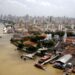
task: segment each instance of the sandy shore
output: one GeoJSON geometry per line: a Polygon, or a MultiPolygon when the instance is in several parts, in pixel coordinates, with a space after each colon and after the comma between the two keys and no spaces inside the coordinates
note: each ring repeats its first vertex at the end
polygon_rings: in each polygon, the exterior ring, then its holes
{"type": "MultiPolygon", "coordinates": [[[[12,36],[8,34],[4,34],[2,37],[1,39],[0,37],[0,75],[63,75],[63,71],[61,70],[56,69],[51,66],[53,65],[48,64],[47,66],[46,64],[47,71],[44,71],[39,69],[35,67],[34,66],[35,61],[36,62],[36,60],[34,61],[35,60],[29,60],[25,61],[21,59],[20,58],[21,53],[16,50],[15,51],[16,47],[9,43],[11,42],[9,41],[11,37],[12,36]]],[[[74,73],[73,75],[75,75],[74,73]]]]}

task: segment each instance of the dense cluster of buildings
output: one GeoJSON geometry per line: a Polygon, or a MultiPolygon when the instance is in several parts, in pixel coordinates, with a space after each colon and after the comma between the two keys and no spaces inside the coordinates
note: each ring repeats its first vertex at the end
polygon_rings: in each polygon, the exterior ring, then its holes
{"type": "Polygon", "coordinates": [[[39,66],[40,67],[44,67],[42,66],[46,63],[50,63],[50,61],[53,65],[53,67],[55,67],[54,65],[58,66],[56,67],[60,67],[64,68],[64,65],[68,63],[70,59],[72,59],[72,61],[70,61],[73,65],[73,70],[75,73],[75,36],[69,36],[69,37],[67,36],[68,32],[73,32],[75,35],[75,20],[74,18],[58,17],[54,17],[50,16],[46,17],[42,16],[43,17],[34,17],[27,15],[23,17],[18,17],[9,15],[7,16],[2,16],[1,14],[0,19],[1,21],[5,21],[5,23],[3,22],[5,26],[3,29],[4,32],[7,33],[11,33],[11,32],[15,33],[11,39],[12,40],[10,40],[12,44],[14,44],[17,48],[17,50],[19,50],[23,51],[27,53],[27,55],[22,55],[21,58],[23,58],[25,61],[27,58],[32,59],[37,55],[38,56],[42,55],[44,57],[39,60],[38,60],[37,64],[34,64],[39,66]],[[57,33],[53,35],[51,32],[58,32],[56,31],[62,32],[60,31],[64,31],[64,34],[62,35],[63,36],[59,35],[63,33],[58,34],[57,33]],[[40,32],[40,34],[35,34],[31,32],[40,32]],[[48,33],[50,34],[45,33],[46,31],[51,33],[48,33]],[[40,64],[40,60],[42,61],[40,64]],[[63,59],[60,58],[62,57],[63,59]],[[66,59],[65,57],[66,55],[66,59]]]}
{"type": "Polygon", "coordinates": [[[12,16],[11,15],[5,16],[1,15],[0,18],[0,20],[5,20],[14,22],[15,26],[14,24],[15,28],[19,27],[17,28],[25,28],[26,30],[27,31],[28,30],[29,31],[33,30],[31,31],[42,31],[40,32],[49,31],[54,31],[52,32],[59,31],[64,31],[66,27],[67,31],[73,31],[75,34],[75,29],[74,31],[75,27],[75,18],[59,17],[47,16],[48,17],[40,16],[42,17],[36,16],[38,17],[34,16],[34,17],[27,15],[22,17],[12,16]]]}

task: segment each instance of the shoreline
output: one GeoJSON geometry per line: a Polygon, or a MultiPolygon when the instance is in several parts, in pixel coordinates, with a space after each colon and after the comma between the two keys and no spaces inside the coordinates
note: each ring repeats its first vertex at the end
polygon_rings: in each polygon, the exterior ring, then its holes
{"type": "MultiPolygon", "coordinates": [[[[34,63],[38,60],[29,60],[25,61],[21,59],[20,58],[21,53],[19,51],[15,50],[17,48],[15,46],[10,43],[11,34],[3,34],[2,38],[0,38],[0,75],[63,75],[63,71],[52,67],[52,65],[48,64],[47,66],[46,64],[47,71],[44,71],[39,69],[35,67],[34,68],[34,63]]],[[[73,73],[72,75],[74,75],[73,73]]]]}

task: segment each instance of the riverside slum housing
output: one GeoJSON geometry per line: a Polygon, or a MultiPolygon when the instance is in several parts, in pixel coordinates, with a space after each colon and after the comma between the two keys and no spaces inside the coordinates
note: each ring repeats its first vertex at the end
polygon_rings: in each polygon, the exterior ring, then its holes
{"type": "MultiPolygon", "coordinates": [[[[71,58],[65,63],[72,63],[73,65],[73,71],[75,74],[75,37],[67,37],[64,44],[65,44],[64,51],[63,50],[63,55],[68,55],[69,53],[71,58]]],[[[62,58],[63,59],[58,59],[57,62],[59,60],[61,63],[66,60],[67,60],[67,58],[70,58],[68,57],[66,58],[65,56],[66,59],[62,58]]]]}
{"type": "MultiPolygon", "coordinates": [[[[73,51],[71,50],[73,47],[72,45],[74,45],[74,38],[71,37],[70,38],[66,38],[66,41],[65,44],[67,44],[63,52],[63,54],[73,54],[73,51]],[[66,48],[69,46],[71,47],[71,49],[70,48],[67,51],[66,48]],[[72,47],[71,46],[72,46],[72,47]]],[[[25,44],[26,45],[27,44],[27,45],[35,46],[38,44],[34,43],[30,40],[23,42],[23,45],[25,44]]],[[[46,37],[45,37],[45,40],[48,40],[48,39],[46,39],[46,37]]],[[[22,29],[23,30],[23,29],[22,29]]],[[[46,36],[47,36],[47,35],[46,36]]]]}
{"type": "MultiPolygon", "coordinates": [[[[74,57],[74,53],[75,49],[74,44],[75,38],[73,37],[67,37],[65,43],[64,42],[65,46],[65,49],[64,47],[63,53],[64,55],[69,54],[73,55],[74,57]]],[[[30,45],[34,44],[34,46],[38,44],[34,43],[30,40],[23,42],[23,44],[27,45],[25,44],[30,45]]],[[[47,37],[43,38],[47,40],[49,40],[45,38],[47,37]]],[[[73,62],[75,62],[74,60],[73,62]]]]}
{"type": "Polygon", "coordinates": [[[73,54],[75,53],[75,37],[70,37],[66,38],[66,45],[64,53],[68,53],[73,54]]]}

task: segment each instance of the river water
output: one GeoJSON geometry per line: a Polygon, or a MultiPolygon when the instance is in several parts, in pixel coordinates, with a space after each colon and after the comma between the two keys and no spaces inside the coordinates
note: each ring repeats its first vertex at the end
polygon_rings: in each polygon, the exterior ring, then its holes
{"type": "MultiPolygon", "coordinates": [[[[46,71],[41,70],[35,67],[34,68],[34,63],[38,60],[29,60],[25,61],[21,59],[20,60],[20,56],[22,53],[17,51],[15,46],[12,45],[9,40],[10,40],[10,39],[12,35],[10,34],[3,34],[1,39],[0,37],[0,75],[63,75],[63,71],[58,69],[53,68],[52,65],[48,64],[47,66],[46,64],[46,69],[47,67],[46,71]]],[[[2,29],[1,31],[2,27],[1,25],[0,28],[0,35],[2,31],[2,29]]],[[[73,75],[75,75],[74,73],[73,75]]]]}

